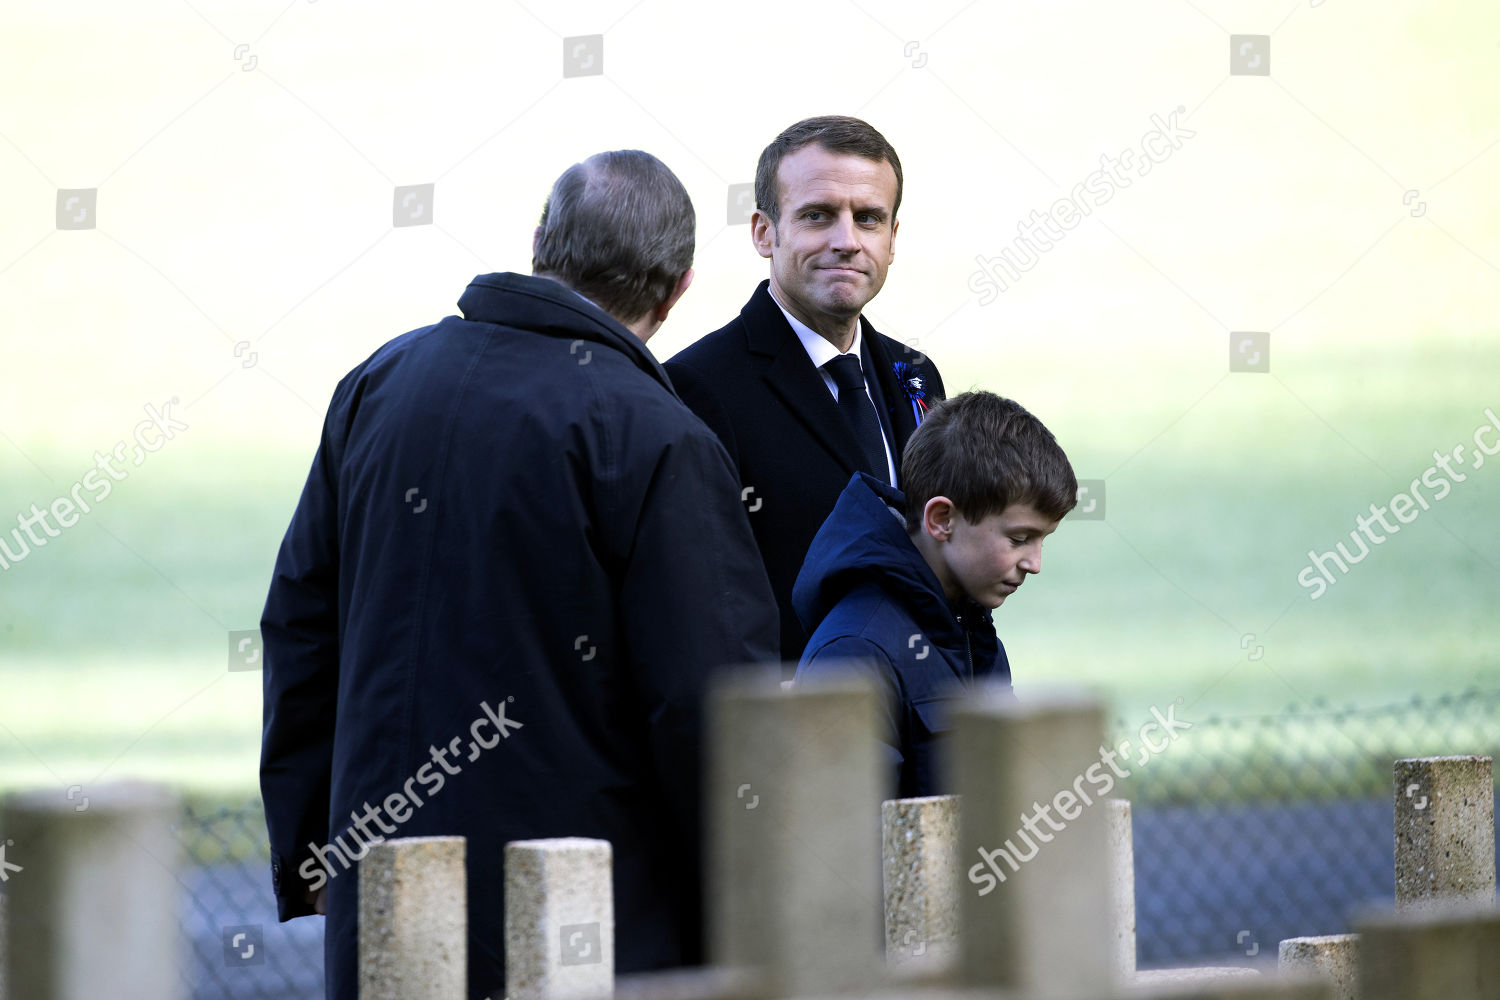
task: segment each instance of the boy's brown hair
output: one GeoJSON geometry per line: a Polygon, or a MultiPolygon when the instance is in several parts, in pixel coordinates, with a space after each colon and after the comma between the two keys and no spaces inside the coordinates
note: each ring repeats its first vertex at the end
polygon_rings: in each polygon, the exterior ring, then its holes
{"type": "Polygon", "coordinates": [[[978,390],[962,394],[933,406],[907,444],[901,466],[902,483],[906,499],[906,527],[912,535],[920,530],[926,503],[935,496],[947,497],[966,520],[973,524],[1016,503],[1030,503],[1042,516],[1058,521],[1076,505],[1078,486],[1072,466],[1053,435],[1039,420],[1016,401],[978,390]]]}

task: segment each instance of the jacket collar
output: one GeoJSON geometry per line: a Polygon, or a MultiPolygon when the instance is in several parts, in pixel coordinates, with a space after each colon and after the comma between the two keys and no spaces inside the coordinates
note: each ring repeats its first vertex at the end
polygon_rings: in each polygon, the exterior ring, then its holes
{"type": "MultiPolygon", "coordinates": [[[[770,389],[804,425],[812,436],[839,464],[845,475],[852,475],[860,466],[861,449],[858,442],[803,346],[768,289],[769,280],[761,282],[741,312],[749,353],[772,359],[763,374],[770,389]]],[[[870,342],[876,335],[866,323],[862,329],[864,345],[863,358],[870,359],[870,342]]]]}
{"type": "Polygon", "coordinates": [[[974,666],[993,659],[997,641],[990,612],[967,600],[949,602],[937,577],[906,533],[903,515],[905,499],[902,493],[865,473],[853,476],[812,542],[793,589],[793,607],[804,625],[811,630],[853,589],[871,583],[899,597],[899,602],[930,642],[955,653],[948,665],[963,678],[966,644],[972,642],[974,666]]]}
{"type": "MultiPolygon", "coordinates": [[[[773,357],[781,354],[791,342],[806,356],[806,351],[788,322],[780,306],[769,292],[769,279],[761,282],[740,312],[747,329],[747,344],[752,353],[773,357]]],[[[878,337],[868,320],[860,315],[860,340],[866,345],[878,337]]],[[[868,345],[862,353],[869,358],[870,354],[868,345]]]]}
{"type": "MultiPolygon", "coordinates": [[[[859,450],[852,433],[842,428],[843,419],[833,420],[837,413],[836,404],[822,408],[820,399],[814,402],[811,387],[822,382],[800,341],[769,291],[769,280],[763,280],[741,311],[748,349],[752,354],[774,359],[765,377],[790,408],[800,414],[814,434],[851,474],[856,470],[859,450]]],[[[917,354],[902,346],[900,357],[893,357],[884,339],[864,315],[860,315],[862,359],[873,383],[879,388],[895,440],[898,470],[900,453],[917,426],[906,389],[896,378],[895,363],[901,359],[912,365],[917,354]]]]}
{"type": "Polygon", "coordinates": [[[664,370],[640,339],[609,314],[565,285],[552,279],[506,272],[475,276],[457,302],[466,320],[524,329],[563,339],[580,340],[612,348],[626,355],[632,363],[676,395],[664,370]]]}

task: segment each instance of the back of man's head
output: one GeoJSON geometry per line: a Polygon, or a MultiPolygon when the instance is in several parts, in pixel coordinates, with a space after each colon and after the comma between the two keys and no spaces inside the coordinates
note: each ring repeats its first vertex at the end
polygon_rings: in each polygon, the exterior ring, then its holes
{"type": "Polygon", "coordinates": [[[755,183],[756,207],[767,215],[773,224],[779,224],[780,194],[779,166],[786,156],[809,145],[817,145],[830,153],[857,156],[877,163],[884,162],[891,164],[896,180],[896,191],[892,217],[900,207],[903,185],[902,166],[894,148],[878,130],[861,119],[849,116],[830,115],[804,119],[783,130],[763,151],[758,162],[755,183]]]}
{"type": "Polygon", "coordinates": [[[986,391],[960,394],[933,407],[906,446],[902,462],[902,484],[906,498],[906,523],[909,534],[920,530],[925,506],[935,496],[947,497],[967,522],[976,523],[1017,503],[1029,503],[1046,518],[1058,521],[1077,504],[1077,484],[1073,468],[1051,432],[1019,403],[986,391]]]}
{"type": "Polygon", "coordinates": [[[681,276],[693,266],[696,216],[688,193],[674,173],[653,155],[639,150],[601,152],[571,167],[556,180],[542,213],[533,250],[533,273],[560,281],[586,297],[627,325],[669,300],[681,276]]]}

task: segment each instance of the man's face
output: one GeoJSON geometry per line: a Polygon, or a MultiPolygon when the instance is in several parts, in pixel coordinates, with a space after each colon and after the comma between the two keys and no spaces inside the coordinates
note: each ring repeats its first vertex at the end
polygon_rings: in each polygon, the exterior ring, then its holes
{"type": "Polygon", "coordinates": [[[951,535],[939,549],[941,565],[938,574],[949,597],[965,596],[985,608],[996,609],[1022,584],[1027,576],[1041,571],[1042,540],[1057,529],[1059,523],[1038,513],[1030,503],[1017,503],[972,524],[953,510],[951,520],[951,535]]]}
{"type": "Polygon", "coordinates": [[[881,289],[894,254],[896,177],[891,164],[828,151],[813,143],[783,157],[778,170],[780,222],[775,226],[763,212],[757,211],[752,218],[752,237],[761,256],[771,259],[771,286],[778,300],[799,319],[817,331],[849,324],[881,289]]]}

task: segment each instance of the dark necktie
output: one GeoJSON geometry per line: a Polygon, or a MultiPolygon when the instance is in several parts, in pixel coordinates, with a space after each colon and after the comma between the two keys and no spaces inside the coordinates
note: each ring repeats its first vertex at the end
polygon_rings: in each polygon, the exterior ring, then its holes
{"type": "Polygon", "coordinates": [[[889,473],[884,440],[877,415],[867,393],[859,357],[851,354],[842,354],[829,361],[823,366],[832,378],[838,391],[837,404],[859,443],[865,460],[861,468],[883,481],[888,481],[889,473]]]}

